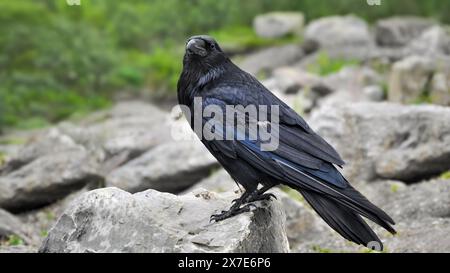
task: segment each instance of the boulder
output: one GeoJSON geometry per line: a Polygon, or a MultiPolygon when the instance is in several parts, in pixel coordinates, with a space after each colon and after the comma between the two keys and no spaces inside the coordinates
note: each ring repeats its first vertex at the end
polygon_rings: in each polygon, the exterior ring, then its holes
{"type": "Polygon", "coordinates": [[[450,70],[446,72],[437,72],[433,77],[430,88],[430,100],[432,103],[446,106],[450,106],[450,70]]]}
{"type": "Polygon", "coordinates": [[[239,62],[239,66],[244,70],[256,76],[262,73],[265,74],[270,74],[271,71],[276,68],[289,65],[294,63],[299,60],[305,55],[301,47],[296,45],[284,45],[260,50],[254,53],[247,55],[243,60],[239,62]]]}
{"type": "Polygon", "coordinates": [[[186,195],[180,196],[149,190],[141,193],[133,194],[114,188],[106,188],[89,192],[83,195],[74,202],[59,219],[40,248],[40,252],[288,252],[288,244],[285,233],[285,220],[282,210],[276,201],[261,202],[255,210],[217,223],[209,223],[210,215],[228,208],[232,199],[237,197],[236,194],[217,194],[202,190],[186,195]]]}
{"type": "Polygon", "coordinates": [[[253,26],[255,31],[258,36],[265,38],[279,38],[290,34],[294,34],[298,35],[302,32],[304,24],[304,15],[300,12],[273,12],[269,13],[256,16],[253,22],[253,26]]]}
{"type": "Polygon", "coordinates": [[[172,121],[171,117],[166,113],[149,103],[134,101],[129,101],[125,102],[120,102],[111,109],[94,113],[87,118],[75,124],[66,122],[59,125],[59,130],[70,136],[74,140],[96,154],[101,160],[110,165],[109,160],[118,165],[131,159],[136,157],[150,149],[170,140],[170,125],[172,121]]]}
{"type": "MultiPolygon", "coordinates": [[[[322,232],[330,230],[323,220],[319,218],[310,206],[306,202],[303,198],[300,193],[287,187],[282,187],[280,188],[274,188],[270,190],[281,204],[286,218],[286,234],[291,248],[295,248],[299,244],[304,241],[312,240],[322,237],[322,232]]],[[[209,191],[218,193],[225,192],[234,192],[238,194],[242,194],[236,183],[224,169],[221,169],[209,177],[203,180],[185,192],[206,189],[209,191]]]]}
{"type": "Polygon", "coordinates": [[[348,15],[346,16],[338,16],[326,17],[315,20],[306,26],[304,37],[306,41],[312,40],[319,43],[322,49],[329,51],[354,51],[358,49],[363,51],[363,55],[367,53],[374,43],[371,36],[368,25],[364,20],[352,15],[348,15]]]}
{"type": "Polygon", "coordinates": [[[218,167],[218,163],[215,159],[201,143],[198,139],[188,141],[175,141],[164,144],[157,147],[136,158],[114,170],[106,177],[106,185],[120,188],[130,192],[136,192],[148,189],[155,189],[160,191],[176,193],[185,189],[209,175],[213,169],[218,167]]]}
{"type": "Polygon", "coordinates": [[[395,63],[392,67],[389,80],[389,86],[388,99],[393,102],[408,103],[406,104],[425,102],[429,102],[445,106],[450,104],[450,93],[449,89],[450,69],[450,63],[441,58],[436,58],[424,56],[419,56],[413,55],[395,63]]]}
{"type": "Polygon", "coordinates": [[[434,57],[438,58],[443,55],[450,55],[450,35],[447,30],[440,26],[434,26],[424,31],[420,36],[419,36],[411,41],[408,45],[406,49],[407,54],[412,55],[418,55],[434,57]]]}
{"type": "Polygon", "coordinates": [[[348,164],[343,169],[350,181],[371,180],[378,178],[395,179],[410,183],[420,181],[425,178],[434,176],[450,168],[450,109],[444,107],[423,105],[419,106],[405,106],[389,103],[355,103],[342,105],[330,104],[325,104],[318,110],[313,112],[309,124],[322,136],[334,146],[348,164]]]}
{"type": "Polygon", "coordinates": [[[395,63],[392,67],[389,80],[389,88],[388,97],[389,101],[409,104],[419,102],[420,98],[424,95],[432,77],[434,72],[434,65],[431,59],[421,56],[411,56],[395,63]]]}
{"type": "Polygon", "coordinates": [[[375,28],[375,38],[378,45],[388,47],[401,47],[406,45],[415,38],[419,37],[423,32],[435,23],[431,20],[418,17],[404,16],[399,16],[381,20],[376,23],[375,28]]]}
{"type": "Polygon", "coordinates": [[[90,156],[88,152],[84,150],[78,150],[74,151],[68,151],[42,156],[36,159],[16,170],[10,172],[0,177],[0,207],[12,211],[21,211],[31,209],[48,204],[64,197],[72,192],[89,184],[97,184],[103,182],[103,177],[99,176],[96,168],[97,164],[90,156]]]}

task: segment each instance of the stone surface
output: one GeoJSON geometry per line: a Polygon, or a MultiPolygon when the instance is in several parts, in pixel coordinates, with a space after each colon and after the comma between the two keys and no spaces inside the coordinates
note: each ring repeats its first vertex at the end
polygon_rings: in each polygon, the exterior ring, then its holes
{"type": "Polygon", "coordinates": [[[150,190],[132,195],[116,188],[106,188],[89,192],[83,195],[73,203],[60,218],[57,223],[52,229],[41,247],[39,252],[288,252],[288,246],[285,233],[284,215],[278,203],[273,201],[260,203],[256,210],[238,216],[218,223],[209,223],[209,218],[211,214],[219,212],[227,207],[236,194],[226,195],[219,195],[203,190],[198,191],[187,195],[177,196],[150,190]]]}
{"type": "Polygon", "coordinates": [[[436,73],[433,77],[430,88],[430,99],[432,103],[446,106],[450,106],[450,69],[449,71],[436,73]]]}
{"type": "Polygon", "coordinates": [[[32,246],[22,245],[18,245],[20,246],[0,246],[0,253],[37,253],[37,248],[32,246]]]}
{"type": "Polygon", "coordinates": [[[0,240],[3,239],[7,238],[9,236],[14,235],[18,236],[24,240],[28,242],[30,241],[26,231],[24,228],[23,223],[15,216],[4,210],[0,209],[0,240]]]}
{"type": "Polygon", "coordinates": [[[417,17],[405,16],[399,16],[381,20],[376,23],[375,27],[375,31],[376,41],[378,45],[389,47],[399,47],[407,45],[411,40],[420,36],[427,28],[431,27],[434,23],[427,19],[417,17]]]}
{"type": "Polygon", "coordinates": [[[114,186],[132,192],[136,192],[148,189],[155,189],[160,191],[176,193],[189,187],[203,178],[208,176],[213,168],[218,167],[218,162],[198,140],[174,142],[161,145],[147,152],[141,156],[116,169],[109,174],[106,179],[107,186],[114,186]]]}
{"type": "MultiPolygon", "coordinates": [[[[313,240],[321,237],[323,231],[328,231],[329,229],[323,220],[321,220],[298,192],[287,187],[283,187],[282,189],[276,188],[271,189],[270,192],[273,193],[281,204],[285,215],[286,215],[286,232],[290,247],[294,248],[303,241],[313,240]]],[[[242,194],[237,185],[227,172],[223,168],[209,177],[203,180],[185,192],[201,189],[206,189],[212,192],[220,193],[223,192],[234,192],[237,194],[242,194]]]]}
{"type": "Polygon", "coordinates": [[[346,16],[338,16],[326,17],[315,20],[306,26],[305,33],[305,40],[310,40],[318,42],[323,49],[328,49],[341,48],[344,50],[349,47],[357,47],[361,48],[371,46],[373,43],[368,24],[363,20],[352,15],[346,16]]]}
{"type": "Polygon", "coordinates": [[[416,182],[450,169],[450,109],[437,106],[405,106],[389,103],[356,103],[344,105],[330,105],[326,104],[312,114],[310,125],[322,136],[334,146],[348,164],[344,168],[344,172],[351,181],[366,180],[372,180],[377,178],[396,179],[408,182],[416,182]]]}
{"type": "Polygon", "coordinates": [[[424,31],[421,35],[410,42],[406,48],[407,54],[412,55],[422,55],[434,57],[438,57],[442,55],[450,55],[450,35],[447,30],[440,26],[434,26],[424,31]]]}
{"type": "Polygon", "coordinates": [[[103,178],[97,174],[96,162],[93,162],[86,151],[73,151],[50,155],[43,156],[20,168],[5,175],[0,177],[0,207],[14,211],[21,211],[34,208],[48,204],[62,198],[70,193],[87,185],[93,183],[97,184],[102,182],[103,178]]]}
{"type": "Polygon", "coordinates": [[[260,50],[254,53],[247,55],[243,60],[239,62],[239,66],[244,70],[254,75],[257,75],[261,73],[269,74],[273,69],[295,63],[297,61],[301,59],[305,55],[301,47],[296,45],[284,45],[260,50]]]}
{"type": "Polygon", "coordinates": [[[389,82],[388,100],[394,102],[407,103],[409,104],[417,102],[427,89],[434,72],[434,65],[431,59],[421,56],[410,56],[401,61],[395,63],[392,67],[389,82]]]}
{"type": "Polygon", "coordinates": [[[304,15],[300,12],[273,12],[256,16],[253,22],[254,29],[258,36],[265,38],[279,38],[291,34],[297,35],[301,33],[303,29],[304,23],[304,15]]]}

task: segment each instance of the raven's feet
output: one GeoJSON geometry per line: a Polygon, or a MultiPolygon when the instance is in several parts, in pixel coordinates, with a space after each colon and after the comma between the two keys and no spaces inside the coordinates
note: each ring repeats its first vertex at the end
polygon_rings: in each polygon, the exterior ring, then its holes
{"type": "Polygon", "coordinates": [[[246,206],[240,207],[233,206],[227,211],[222,211],[222,213],[218,214],[213,214],[210,218],[210,222],[214,221],[217,222],[221,221],[226,219],[240,214],[245,212],[249,212],[253,206],[255,208],[257,207],[253,204],[247,204],[246,206]]]}

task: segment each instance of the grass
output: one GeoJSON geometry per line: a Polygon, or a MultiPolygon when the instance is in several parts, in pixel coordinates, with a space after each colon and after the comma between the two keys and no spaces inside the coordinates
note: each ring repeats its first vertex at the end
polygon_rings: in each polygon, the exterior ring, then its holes
{"type": "Polygon", "coordinates": [[[23,239],[16,235],[12,235],[8,236],[8,238],[7,245],[12,246],[14,246],[23,245],[24,243],[23,239]]]}
{"type": "Polygon", "coordinates": [[[300,43],[302,39],[299,35],[292,35],[281,38],[275,39],[264,38],[257,36],[253,29],[249,26],[234,26],[232,27],[227,27],[222,29],[209,32],[208,34],[216,39],[221,46],[223,50],[234,53],[235,52],[240,53],[264,47],[280,45],[291,43],[300,43]]]}
{"type": "Polygon", "coordinates": [[[399,189],[399,186],[396,184],[391,184],[390,188],[392,193],[397,193],[399,189]]]}
{"type": "Polygon", "coordinates": [[[450,178],[450,170],[448,171],[443,173],[438,177],[441,179],[445,180],[449,180],[450,178]]]}
{"type": "Polygon", "coordinates": [[[326,52],[322,51],[318,53],[317,61],[308,66],[307,69],[308,72],[322,76],[333,74],[339,72],[343,68],[349,66],[355,66],[360,63],[356,60],[349,60],[337,58],[331,58],[326,52]]]}

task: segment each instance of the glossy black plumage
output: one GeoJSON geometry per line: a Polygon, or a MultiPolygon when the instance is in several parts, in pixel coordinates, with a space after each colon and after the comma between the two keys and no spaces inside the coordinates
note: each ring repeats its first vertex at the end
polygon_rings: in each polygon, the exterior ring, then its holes
{"type": "MultiPolygon", "coordinates": [[[[382,242],[360,216],[363,216],[382,226],[390,232],[395,233],[391,225],[395,223],[387,214],[371,203],[348,183],[335,166],[341,167],[345,164],[334,148],[312,130],[304,120],[293,110],[264,87],[256,78],[240,69],[230,61],[211,37],[205,36],[196,36],[188,39],[186,52],[183,62],[183,70],[178,83],[178,100],[181,105],[185,105],[194,111],[194,97],[201,98],[203,109],[210,105],[219,106],[226,114],[225,105],[240,105],[244,106],[255,105],[278,105],[279,112],[278,148],[272,151],[261,150],[261,139],[252,140],[248,139],[248,132],[242,131],[235,126],[223,122],[216,130],[221,131],[233,130],[237,134],[245,135],[244,139],[222,140],[206,140],[203,135],[202,142],[237,183],[243,186],[246,191],[240,201],[244,203],[250,200],[259,200],[256,196],[263,196],[263,192],[273,186],[283,184],[299,191],[323,219],[335,230],[345,238],[358,244],[367,245],[371,242],[382,242]],[[263,191],[257,192],[258,184],[263,184],[263,191]],[[247,194],[252,194],[253,199],[248,198],[247,194]]],[[[209,122],[212,118],[201,118],[202,126],[209,122]]],[[[195,121],[192,116],[190,120],[193,129],[195,121]]]]}

